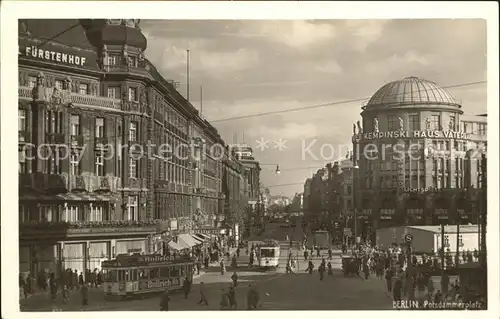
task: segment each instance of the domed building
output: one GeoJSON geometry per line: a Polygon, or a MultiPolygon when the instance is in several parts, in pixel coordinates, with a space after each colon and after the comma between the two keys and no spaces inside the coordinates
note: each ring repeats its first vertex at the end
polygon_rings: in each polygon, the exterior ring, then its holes
{"type": "Polygon", "coordinates": [[[464,115],[461,103],[436,83],[416,77],[409,77],[383,85],[362,107],[362,120],[353,125],[354,158],[358,167],[356,175],[354,204],[357,209],[359,228],[358,234],[365,238],[371,235],[375,229],[400,225],[426,225],[466,223],[477,224],[477,215],[470,199],[477,189],[481,187],[481,153],[486,151],[486,115],[472,116],[464,115]]]}

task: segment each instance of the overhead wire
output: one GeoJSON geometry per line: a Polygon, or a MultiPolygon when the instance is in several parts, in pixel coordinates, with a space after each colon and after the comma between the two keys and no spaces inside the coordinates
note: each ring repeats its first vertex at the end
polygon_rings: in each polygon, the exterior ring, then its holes
{"type": "MultiPolygon", "coordinates": [[[[357,98],[319,104],[289,109],[273,111],[259,113],[240,116],[233,117],[222,119],[210,120],[211,123],[216,123],[244,119],[263,116],[273,115],[306,110],[344,104],[367,101],[371,98],[357,98]]],[[[481,84],[488,83],[484,80],[482,81],[477,81],[444,86],[439,87],[431,89],[417,90],[415,91],[392,94],[393,97],[401,95],[409,94],[413,94],[419,92],[427,92],[442,89],[458,88],[481,84]]]]}

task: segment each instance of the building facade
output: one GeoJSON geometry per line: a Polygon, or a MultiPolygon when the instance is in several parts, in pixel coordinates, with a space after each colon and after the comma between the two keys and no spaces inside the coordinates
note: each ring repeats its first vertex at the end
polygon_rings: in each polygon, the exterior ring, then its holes
{"type": "Polygon", "coordinates": [[[45,268],[57,272],[66,267],[83,271],[99,267],[101,261],[129,251],[153,252],[162,235],[191,231],[204,225],[217,226],[218,217],[223,216],[222,159],[218,145],[225,145],[218,133],[174,87],[171,81],[166,81],[144,55],[148,42],[141,32],[138,20],[20,20],[19,25],[19,186],[20,259],[21,271],[39,272],[45,268]],[[196,215],[207,216],[197,220],[196,215]]]}
{"type": "Polygon", "coordinates": [[[303,202],[308,205],[304,207],[304,213],[303,222],[306,226],[308,232],[319,229],[329,230],[336,238],[339,234],[334,233],[339,230],[340,222],[342,217],[343,207],[342,197],[343,183],[343,176],[338,162],[334,162],[334,164],[328,163],[325,167],[318,170],[311,178],[306,181],[304,189],[304,198],[308,198],[303,202]]]}
{"type": "MultiPolygon", "coordinates": [[[[481,183],[481,154],[486,154],[487,124],[486,116],[465,116],[459,102],[435,83],[414,77],[409,77],[389,83],[378,90],[362,108],[362,120],[353,126],[354,162],[360,167],[354,171],[354,204],[360,218],[368,221],[366,225],[373,225],[372,229],[401,225],[425,225],[467,223],[477,223],[477,209],[474,205],[481,183]]],[[[371,236],[364,229],[363,237],[371,236]]]]}
{"type": "Polygon", "coordinates": [[[263,228],[265,210],[264,206],[263,193],[260,182],[260,174],[261,168],[259,163],[254,157],[252,148],[245,144],[236,144],[230,146],[231,149],[236,159],[241,162],[243,175],[244,187],[244,197],[247,201],[247,204],[245,208],[245,233],[247,237],[263,228]]]}
{"type": "Polygon", "coordinates": [[[233,237],[237,244],[241,238],[240,228],[244,223],[244,210],[248,203],[243,186],[244,180],[242,163],[236,158],[234,153],[227,147],[225,150],[223,161],[222,186],[222,191],[224,195],[224,205],[223,209],[224,223],[225,228],[229,230],[229,235],[233,237]]]}

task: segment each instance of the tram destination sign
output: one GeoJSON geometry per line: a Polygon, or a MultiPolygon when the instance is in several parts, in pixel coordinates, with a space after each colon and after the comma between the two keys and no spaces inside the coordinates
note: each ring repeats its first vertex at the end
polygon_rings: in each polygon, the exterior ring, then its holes
{"type": "Polygon", "coordinates": [[[400,131],[376,132],[367,132],[362,134],[362,139],[365,140],[388,139],[395,138],[399,139],[404,138],[431,138],[454,139],[461,139],[465,140],[470,139],[472,133],[468,133],[457,131],[406,131],[402,130],[400,131]]]}

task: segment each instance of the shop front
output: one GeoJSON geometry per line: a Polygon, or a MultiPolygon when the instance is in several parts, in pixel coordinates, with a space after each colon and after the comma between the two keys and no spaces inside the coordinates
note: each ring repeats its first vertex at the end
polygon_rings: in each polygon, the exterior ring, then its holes
{"type": "Polygon", "coordinates": [[[406,225],[425,225],[424,213],[425,205],[425,200],[423,197],[415,195],[410,195],[405,202],[405,208],[406,218],[407,222],[406,225]]]}
{"type": "Polygon", "coordinates": [[[115,253],[117,255],[121,254],[138,253],[146,253],[147,241],[146,239],[137,239],[133,240],[117,240],[116,242],[115,253]]]}
{"type": "Polygon", "coordinates": [[[449,202],[445,197],[439,197],[435,198],[433,207],[434,207],[432,218],[432,223],[435,225],[446,224],[444,225],[449,224],[449,218],[448,214],[449,202]]]}

